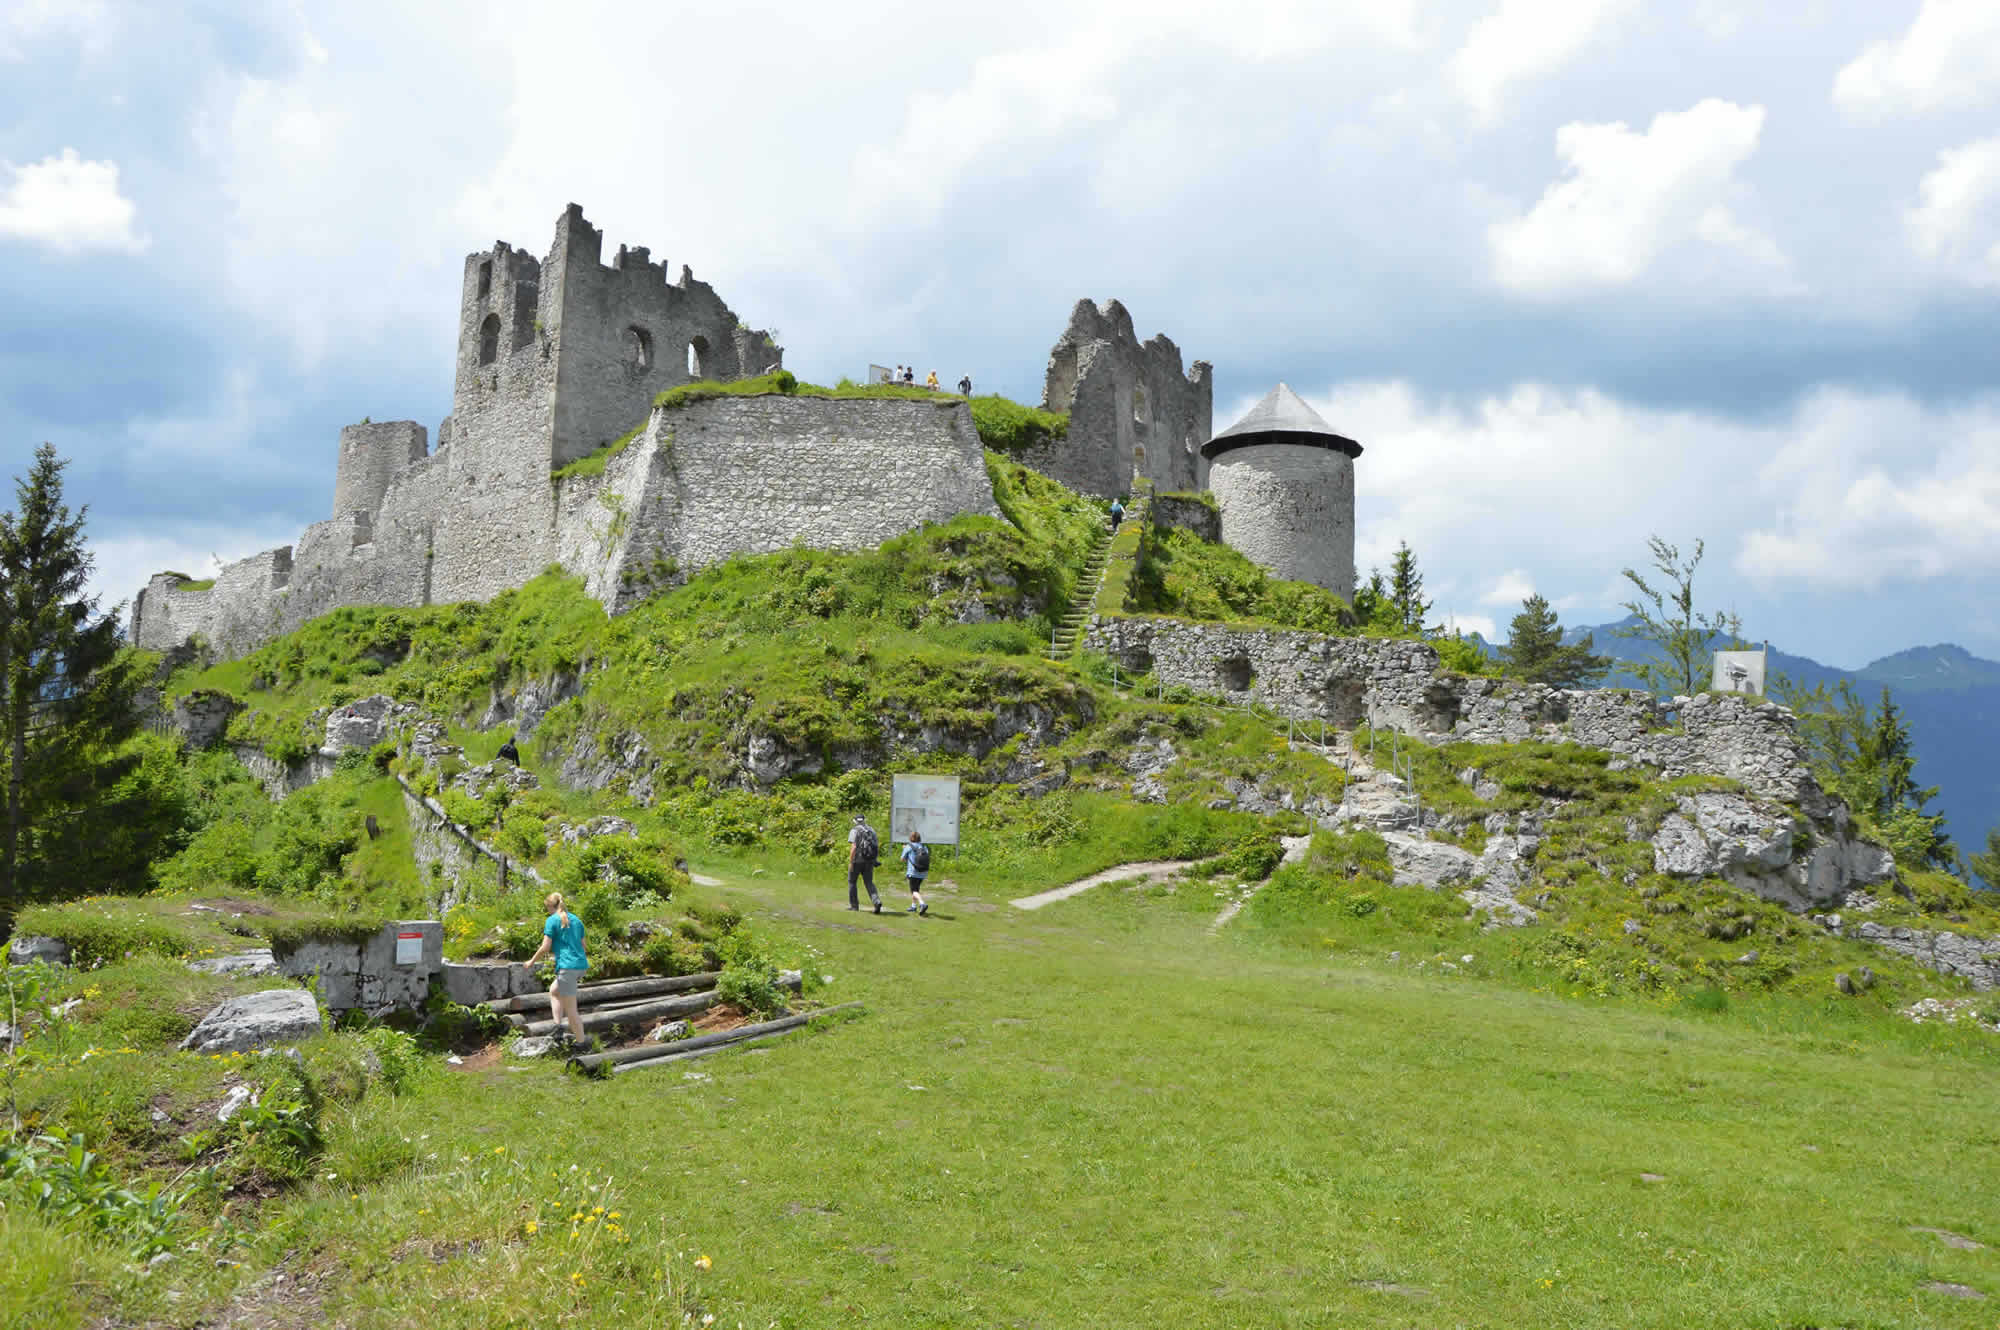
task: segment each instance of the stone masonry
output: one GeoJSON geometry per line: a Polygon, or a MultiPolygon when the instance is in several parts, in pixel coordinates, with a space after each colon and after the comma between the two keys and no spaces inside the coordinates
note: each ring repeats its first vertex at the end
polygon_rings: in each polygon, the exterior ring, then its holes
{"type": "Polygon", "coordinates": [[[1333,637],[1307,632],[1143,617],[1096,616],[1081,643],[1114,659],[1125,669],[1226,700],[1260,704],[1297,719],[1395,730],[1434,742],[1508,743],[1537,739],[1600,749],[1657,769],[1663,778],[1710,774],[1737,781],[1758,807],[1740,808],[1741,799],[1699,796],[1671,817],[1655,850],[1661,870],[1719,873],[1794,909],[1838,900],[1848,891],[1884,881],[1894,872],[1888,853],[1852,836],[1847,807],[1821,790],[1807,768],[1790,711],[1759,698],[1706,693],[1670,707],[1643,693],[1620,690],[1572,690],[1443,672],[1434,649],[1416,640],[1333,637]],[[1784,836],[1783,855],[1743,842],[1752,821],[1765,828],[1799,824],[1784,836]]]}
{"type": "Polygon", "coordinates": [[[1183,374],[1180,349],[1162,334],[1140,344],[1127,309],[1115,299],[1102,306],[1083,299],[1074,307],[1069,325],[1050,353],[1041,406],[1046,410],[1070,413],[1067,435],[1022,454],[1023,462],[1081,492],[1102,497],[1128,494],[1135,474],[1164,491],[1200,490],[1206,483],[1206,469],[1199,452],[1212,430],[1212,366],[1198,360],[1183,374]]]}

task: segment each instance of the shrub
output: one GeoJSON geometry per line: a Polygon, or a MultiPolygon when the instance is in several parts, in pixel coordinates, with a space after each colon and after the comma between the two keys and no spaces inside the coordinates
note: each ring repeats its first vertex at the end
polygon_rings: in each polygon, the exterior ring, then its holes
{"type": "Polygon", "coordinates": [[[18,933],[55,937],[71,945],[73,963],[80,967],[98,966],[130,956],[153,955],[175,958],[187,956],[196,949],[192,934],[175,924],[157,917],[127,912],[114,913],[90,902],[80,902],[65,906],[37,906],[22,911],[15,922],[18,933]]]}
{"type": "Polygon", "coordinates": [[[732,964],[724,968],[717,982],[718,1001],[734,1004],[744,1009],[768,1016],[778,1014],[785,1006],[785,992],[777,986],[775,973],[768,965],[752,964],[732,964]]]}

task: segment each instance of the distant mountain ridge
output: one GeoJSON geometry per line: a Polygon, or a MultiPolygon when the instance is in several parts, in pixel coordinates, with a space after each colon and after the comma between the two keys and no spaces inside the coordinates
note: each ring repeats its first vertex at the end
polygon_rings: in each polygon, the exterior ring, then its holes
{"type": "MultiPolygon", "coordinates": [[[[2000,825],[2000,708],[2000,662],[1984,659],[1953,643],[1907,648],[1880,658],[1855,671],[1846,671],[1770,647],[1769,671],[1772,688],[1780,675],[1805,688],[1851,681],[1859,697],[1873,708],[1884,686],[1905,716],[1917,758],[1916,777],[1920,784],[1939,786],[1939,795],[1929,808],[1947,814],[1947,830],[1961,849],[1982,850],[1987,829],[2000,825]]],[[[1636,663],[1659,658],[1652,645],[1616,634],[1635,621],[1629,618],[1614,623],[1566,629],[1566,644],[1591,634],[1596,652],[1621,662],[1636,663]]],[[[1639,686],[1630,672],[1617,671],[1606,680],[1607,686],[1639,686]]]]}

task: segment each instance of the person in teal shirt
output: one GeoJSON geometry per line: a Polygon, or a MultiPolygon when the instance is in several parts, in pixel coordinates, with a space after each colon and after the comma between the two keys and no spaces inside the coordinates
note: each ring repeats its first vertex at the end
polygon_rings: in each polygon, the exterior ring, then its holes
{"type": "Polygon", "coordinates": [[[545,920],[543,941],[526,963],[534,967],[552,948],[557,975],[550,991],[552,1019],[559,1026],[555,1037],[559,1043],[567,1038],[580,1044],[584,1038],[577,995],[577,984],[588,967],[582,921],[574,914],[565,910],[562,894],[551,892],[544,901],[550,916],[545,920]],[[569,1029],[559,1028],[566,1022],[569,1029]]]}

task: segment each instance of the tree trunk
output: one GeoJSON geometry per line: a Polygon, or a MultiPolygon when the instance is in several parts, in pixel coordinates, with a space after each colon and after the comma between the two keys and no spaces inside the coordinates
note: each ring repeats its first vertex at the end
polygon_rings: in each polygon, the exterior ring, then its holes
{"type": "Polygon", "coordinates": [[[579,1055],[570,1060],[579,1067],[591,1071],[679,1056],[786,1032],[804,1026],[817,1017],[860,1006],[860,1002],[849,1002],[832,1007],[676,1041],[634,1048],[579,1055]]]}

